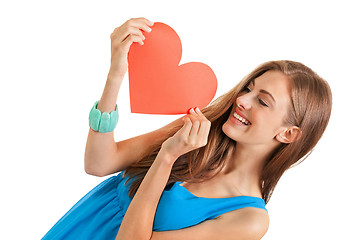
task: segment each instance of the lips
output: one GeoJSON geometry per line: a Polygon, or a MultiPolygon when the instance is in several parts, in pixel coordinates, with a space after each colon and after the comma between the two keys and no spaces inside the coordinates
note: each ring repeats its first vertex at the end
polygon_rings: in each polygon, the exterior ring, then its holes
{"type": "Polygon", "coordinates": [[[234,117],[246,125],[251,125],[251,123],[241,111],[237,108],[235,110],[234,117]]]}

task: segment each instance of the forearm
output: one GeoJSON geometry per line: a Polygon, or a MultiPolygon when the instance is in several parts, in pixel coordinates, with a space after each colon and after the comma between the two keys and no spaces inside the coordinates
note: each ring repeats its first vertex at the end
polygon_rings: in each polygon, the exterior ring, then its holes
{"type": "MultiPolygon", "coordinates": [[[[108,159],[112,159],[112,157],[116,150],[116,145],[113,132],[101,133],[89,128],[89,131],[86,145],[84,158],[85,164],[85,171],[90,174],[99,175],[102,171],[102,167],[107,165],[104,161],[108,159]]],[[[115,73],[109,72],[105,87],[102,95],[97,107],[101,112],[107,112],[109,113],[115,109],[118,94],[121,84],[123,77],[122,75],[116,75],[115,73]]]]}
{"type": "Polygon", "coordinates": [[[109,71],[107,78],[107,80],[100,100],[98,105],[98,109],[102,112],[110,112],[114,110],[115,108],[116,103],[118,95],[124,76],[119,73],[109,71]]]}
{"type": "Polygon", "coordinates": [[[116,240],[139,239],[149,240],[151,238],[153,223],[158,203],[168,180],[173,164],[176,159],[174,159],[160,150],[154,162],[148,171],[128,208],[120,227],[116,240]]]}

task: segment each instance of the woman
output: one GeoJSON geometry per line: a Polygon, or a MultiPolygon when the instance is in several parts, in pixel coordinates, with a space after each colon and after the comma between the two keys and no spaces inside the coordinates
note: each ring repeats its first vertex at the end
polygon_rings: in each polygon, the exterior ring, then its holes
{"type": "MultiPolygon", "coordinates": [[[[85,196],[45,235],[44,239],[260,239],[266,233],[269,223],[269,217],[265,206],[282,174],[290,167],[300,162],[309,154],[321,137],[329,121],[332,103],[331,92],[327,83],[309,68],[300,63],[291,61],[271,61],[259,66],[226,94],[222,95],[201,111],[197,108],[190,110],[189,114],[155,131],[115,143],[112,129],[107,132],[101,132],[90,128],[85,152],[85,169],[87,173],[98,176],[103,176],[117,172],[121,173],[102,182],[85,196]]],[[[151,31],[152,22],[144,18],[129,19],[111,34],[111,65],[104,91],[100,101],[94,105],[99,111],[109,113],[117,108],[116,101],[120,85],[128,67],[127,54],[132,43],[144,44],[142,31],[151,31]]]]}

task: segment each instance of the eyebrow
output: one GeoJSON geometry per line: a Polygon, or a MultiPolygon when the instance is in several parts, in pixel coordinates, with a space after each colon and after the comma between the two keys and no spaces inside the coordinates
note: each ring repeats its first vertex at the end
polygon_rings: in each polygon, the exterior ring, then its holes
{"type": "MultiPolygon", "coordinates": [[[[272,99],[276,104],[276,101],[274,97],[273,98],[272,94],[265,90],[261,89],[260,92],[268,95],[269,95],[272,99]]],[[[251,82],[255,87],[255,79],[252,79],[251,82]]]]}

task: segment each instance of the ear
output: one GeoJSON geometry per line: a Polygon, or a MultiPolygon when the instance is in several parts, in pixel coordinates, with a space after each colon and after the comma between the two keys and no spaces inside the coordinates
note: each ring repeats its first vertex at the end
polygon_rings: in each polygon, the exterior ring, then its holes
{"type": "Polygon", "coordinates": [[[276,140],[282,143],[289,143],[294,142],[300,139],[302,135],[302,132],[300,128],[296,126],[291,126],[280,132],[276,135],[276,140]]]}

